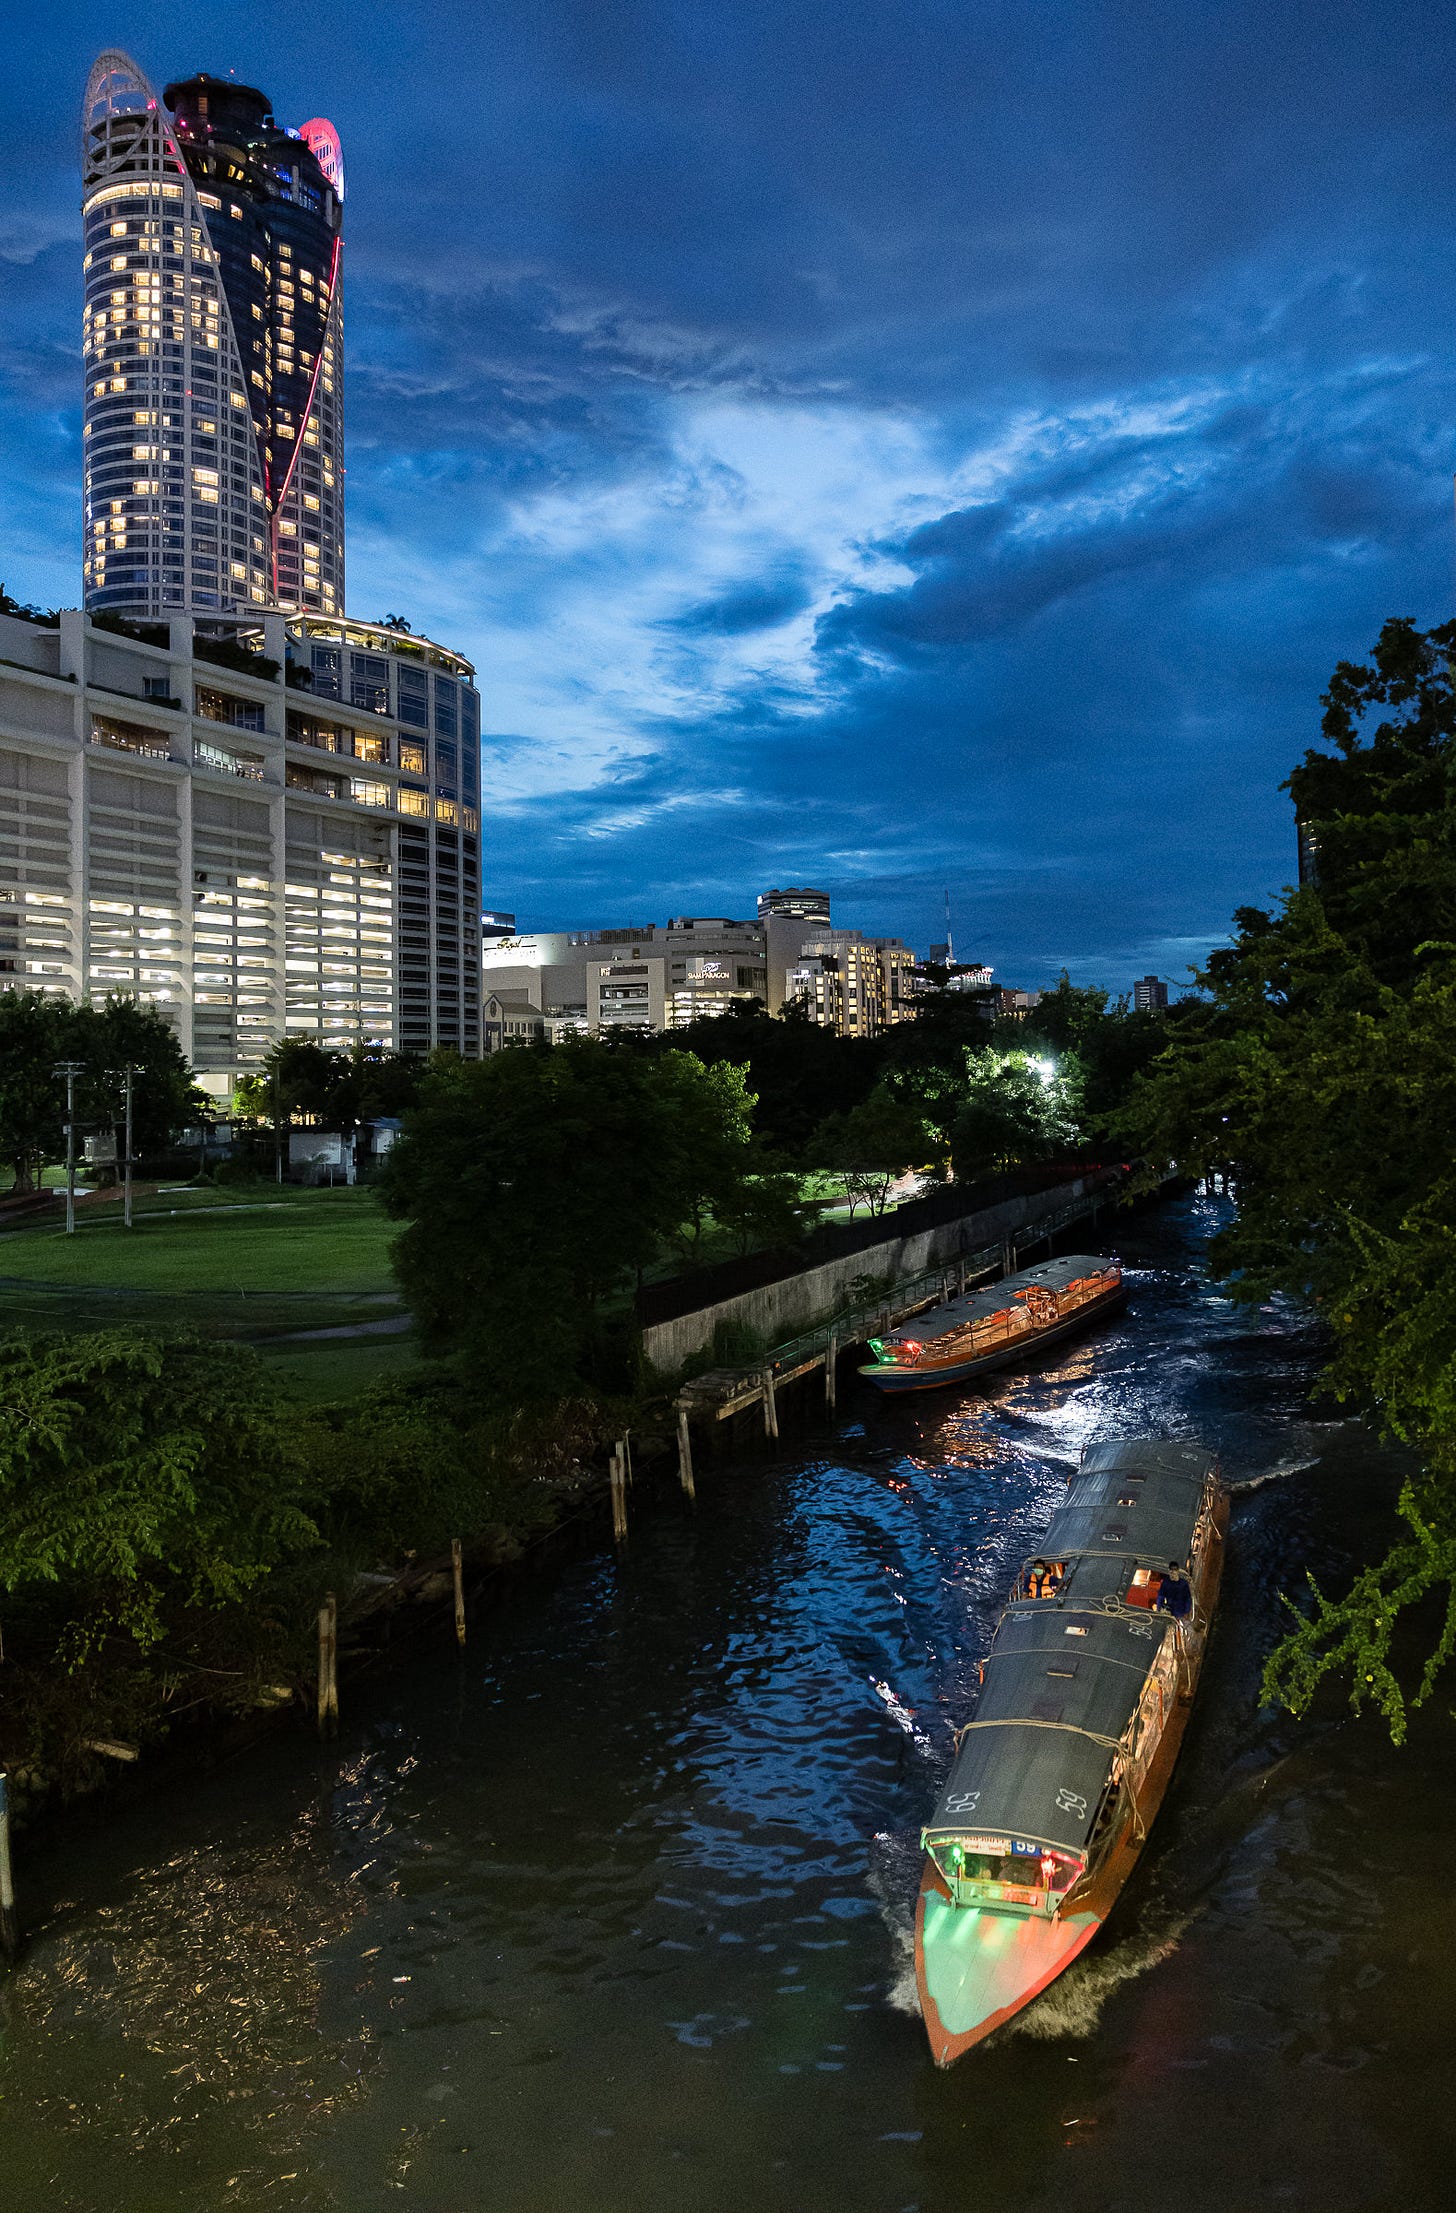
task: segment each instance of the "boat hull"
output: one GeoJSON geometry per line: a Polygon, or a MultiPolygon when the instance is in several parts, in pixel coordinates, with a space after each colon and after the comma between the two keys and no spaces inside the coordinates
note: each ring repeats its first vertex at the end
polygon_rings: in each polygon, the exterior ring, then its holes
{"type": "MultiPolygon", "coordinates": [[[[923,2016],[935,2064],[947,2067],[1038,1997],[1083,1951],[1107,1919],[1139,1857],[1170,1782],[1187,1727],[1207,1645],[1206,1631],[1190,1660],[1187,1688],[1174,1702],[1132,1806],[1097,1868],[1073,1889],[1058,1916],[1048,1921],[954,1904],[932,1858],[925,1860],[916,1920],[916,1976],[923,2016]],[[994,1925],[1009,1924],[1010,1936],[994,1925]]],[[[1214,1535],[1196,1591],[1198,1611],[1211,1623],[1221,1583],[1230,1500],[1224,1494],[1214,1515],[1214,1535]]]]}
{"type": "Polygon", "coordinates": [[[1126,1304],[1127,1290],[1123,1285],[1082,1306],[1072,1314],[1041,1329],[1024,1333],[1018,1338],[977,1357],[957,1361],[902,1367],[889,1363],[861,1366],[857,1373],[877,1389],[891,1395],[949,1387],[983,1374],[1016,1364],[1042,1348],[1063,1341],[1121,1310],[1126,1304]]]}
{"type": "Polygon", "coordinates": [[[1021,1917],[979,1907],[956,1908],[929,1861],[917,1908],[916,1935],[917,1986],[931,2052],[938,2066],[948,2066],[1024,2008],[1068,1967],[1101,1927],[1101,1918],[1089,1911],[1048,1919],[1021,1917]]]}

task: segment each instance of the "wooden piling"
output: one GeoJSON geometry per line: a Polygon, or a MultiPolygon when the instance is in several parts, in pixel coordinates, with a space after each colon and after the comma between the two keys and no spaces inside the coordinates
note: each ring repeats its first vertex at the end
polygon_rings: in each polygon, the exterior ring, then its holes
{"type": "Polygon", "coordinates": [[[625,1445],[620,1442],[613,1448],[609,1470],[609,1479],[614,1539],[619,1543],[625,1541],[627,1534],[626,1478],[626,1458],[625,1445]]]}
{"type": "Polygon", "coordinates": [[[451,1550],[455,1629],[457,1644],[464,1649],[467,1639],[463,1576],[462,1543],[458,1537],[451,1540],[451,1550]]]}
{"type": "Polygon", "coordinates": [[[765,1434],[776,1441],[779,1433],[775,1394],[773,1371],[771,1366],[766,1366],[762,1372],[762,1380],[765,1434]]]}
{"type": "Polygon", "coordinates": [[[15,1898],[10,1836],[10,1819],[7,1775],[0,1770],[0,1952],[7,1963],[13,1963],[19,1950],[19,1930],[15,1898]]]}
{"type": "Polygon", "coordinates": [[[686,1404],[680,1400],[677,1406],[677,1431],[679,1455],[679,1469],[681,1485],[687,1497],[695,1502],[695,1489],[688,1412],[686,1404]]]}
{"type": "Polygon", "coordinates": [[[825,1352],[825,1408],[832,1413],[836,1406],[838,1345],[836,1332],[830,1331],[825,1352]]]}
{"type": "Polygon", "coordinates": [[[326,1594],[318,1614],[318,1727],[321,1738],[329,1739],[337,1734],[339,1712],[337,1690],[337,1596],[331,1592],[326,1594]]]}

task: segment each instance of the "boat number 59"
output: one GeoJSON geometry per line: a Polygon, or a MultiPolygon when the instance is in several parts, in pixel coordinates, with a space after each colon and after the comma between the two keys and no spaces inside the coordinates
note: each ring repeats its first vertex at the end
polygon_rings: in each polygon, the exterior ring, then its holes
{"type": "Polygon", "coordinates": [[[1057,1790],[1055,1801],[1058,1808],[1067,1813],[1085,1818],[1087,1811],[1087,1801],[1085,1797],[1066,1788],[1057,1790]]]}
{"type": "Polygon", "coordinates": [[[979,1790],[973,1792],[953,1794],[946,1801],[946,1813],[968,1815],[975,1810],[980,1794],[979,1790]]]}

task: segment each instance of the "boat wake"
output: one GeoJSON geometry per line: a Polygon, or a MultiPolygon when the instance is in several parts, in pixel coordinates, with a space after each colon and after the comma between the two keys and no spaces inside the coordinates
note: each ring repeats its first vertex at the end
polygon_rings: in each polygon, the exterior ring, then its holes
{"type": "Polygon", "coordinates": [[[1261,1489],[1267,1484],[1301,1474],[1318,1465],[1318,1455],[1282,1462],[1250,1477],[1229,1480],[1226,1486],[1232,1498],[1240,1498],[1261,1489]]]}
{"type": "Polygon", "coordinates": [[[897,1724],[923,1753],[933,1753],[934,1747],[928,1733],[918,1725],[913,1710],[906,1707],[888,1683],[871,1675],[868,1679],[873,1689],[897,1724]]]}
{"type": "Polygon", "coordinates": [[[870,1856],[869,1883],[891,1942],[890,1974],[886,2000],[893,2011],[919,2018],[920,2008],[915,1967],[915,1914],[924,1857],[918,1830],[895,1833],[881,1832],[874,1837],[870,1856]]]}
{"type": "Polygon", "coordinates": [[[1151,1971],[1172,1955],[1194,1916],[1191,1912],[1151,1930],[1141,1929],[1105,1948],[1095,1943],[1042,1994],[987,2041],[997,2045],[1017,2035],[1042,2040],[1085,2040],[1095,2032],[1107,2002],[1124,1985],[1151,1971]]]}

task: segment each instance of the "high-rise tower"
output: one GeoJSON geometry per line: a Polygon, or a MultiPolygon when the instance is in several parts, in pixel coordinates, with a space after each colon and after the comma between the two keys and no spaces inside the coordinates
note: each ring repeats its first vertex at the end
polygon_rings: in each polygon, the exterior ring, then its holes
{"type": "Polygon", "coordinates": [[[86,298],[85,323],[84,597],[88,611],[248,614],[272,608],[341,615],[344,607],[341,256],[343,169],[337,132],[320,118],[291,133],[276,125],[263,92],[204,74],[167,86],[161,100],[129,56],[105,52],[92,70],[82,111],[86,298]]]}

